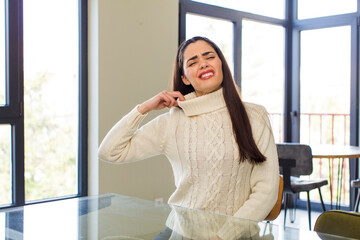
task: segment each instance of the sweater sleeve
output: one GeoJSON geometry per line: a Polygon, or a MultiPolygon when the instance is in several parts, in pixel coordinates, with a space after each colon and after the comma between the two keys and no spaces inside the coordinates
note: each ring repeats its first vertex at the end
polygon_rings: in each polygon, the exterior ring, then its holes
{"type": "Polygon", "coordinates": [[[126,115],[112,127],[103,140],[98,150],[98,157],[102,160],[115,163],[121,163],[138,161],[163,153],[163,147],[165,143],[167,128],[168,113],[161,115],[139,128],[140,123],[146,116],[138,112],[137,107],[136,107],[126,115]]]}
{"type": "Polygon", "coordinates": [[[279,169],[277,151],[267,111],[262,106],[258,106],[256,113],[249,117],[252,124],[252,128],[254,139],[261,153],[266,157],[266,161],[260,164],[254,165],[254,166],[250,175],[250,184],[251,192],[249,198],[243,205],[234,215],[238,217],[258,221],[262,221],[266,217],[273,207],[277,199],[279,179],[279,169]]]}

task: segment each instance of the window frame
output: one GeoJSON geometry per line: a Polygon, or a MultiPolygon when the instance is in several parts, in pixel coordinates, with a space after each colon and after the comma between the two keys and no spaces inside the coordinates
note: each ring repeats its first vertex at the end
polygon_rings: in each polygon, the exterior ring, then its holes
{"type": "Polygon", "coordinates": [[[206,4],[192,1],[190,0],[179,0],[179,44],[185,40],[186,28],[186,13],[190,13],[195,14],[226,20],[233,22],[234,26],[234,79],[237,84],[241,87],[241,59],[237,56],[241,56],[241,33],[242,21],[244,18],[252,20],[271,24],[278,25],[285,27],[287,22],[285,20],[268,17],[240,11],[206,4]]]}
{"type": "MultiPolygon", "coordinates": [[[[197,2],[190,0],[179,0],[179,44],[185,40],[186,26],[186,14],[188,13],[228,20],[234,22],[234,65],[234,77],[237,84],[241,89],[241,23],[243,18],[270,24],[280,25],[285,28],[285,59],[284,112],[284,142],[299,142],[300,138],[300,124],[299,120],[300,104],[300,32],[306,30],[342,26],[351,26],[351,70],[350,123],[350,145],[359,145],[359,80],[359,64],[360,39],[359,35],[360,17],[360,0],[358,0],[357,8],[357,12],[309,19],[297,19],[297,0],[285,0],[285,19],[278,19],[264,16],[197,2]]],[[[350,159],[350,179],[354,179],[359,178],[359,159],[350,159]]],[[[350,191],[350,207],[353,204],[356,192],[350,191]]],[[[301,204],[305,206],[305,202],[301,204]]],[[[320,208],[320,204],[316,207],[320,208]]]]}
{"type": "Polygon", "coordinates": [[[88,167],[87,158],[88,146],[87,142],[88,134],[88,73],[87,64],[88,60],[87,49],[87,30],[88,26],[87,13],[87,0],[78,0],[79,54],[79,97],[78,101],[79,107],[78,136],[77,189],[77,193],[73,195],[48,199],[44,199],[28,202],[25,201],[24,157],[24,121],[23,106],[24,102],[23,49],[23,0],[5,0],[5,48],[6,68],[5,75],[6,105],[0,107],[0,124],[10,124],[12,131],[11,153],[12,203],[6,205],[2,205],[0,209],[56,200],[84,196],[88,195],[88,167]]]}

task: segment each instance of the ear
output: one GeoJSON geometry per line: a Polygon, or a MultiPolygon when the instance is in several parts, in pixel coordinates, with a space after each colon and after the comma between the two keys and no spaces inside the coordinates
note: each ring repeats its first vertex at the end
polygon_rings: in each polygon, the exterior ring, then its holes
{"type": "Polygon", "coordinates": [[[183,75],[181,77],[184,84],[187,85],[191,85],[190,81],[183,75]]]}

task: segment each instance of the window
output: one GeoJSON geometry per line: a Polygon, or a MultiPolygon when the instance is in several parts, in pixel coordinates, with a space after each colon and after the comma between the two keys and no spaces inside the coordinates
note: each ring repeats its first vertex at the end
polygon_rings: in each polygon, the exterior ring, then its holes
{"type": "Polygon", "coordinates": [[[315,0],[317,1],[309,0],[298,0],[298,19],[304,19],[311,18],[328,16],[347,13],[356,12],[357,10],[357,0],[315,0]]]}
{"type": "MultiPolygon", "coordinates": [[[[5,19],[4,12],[5,14],[4,4],[0,4],[0,47],[0,56],[5,56],[5,19]]],[[[6,98],[5,91],[6,88],[5,83],[6,85],[5,78],[5,58],[3,57],[1,58],[0,59],[0,106],[4,106],[6,102],[5,101],[5,96],[6,98]]]]}
{"type": "Polygon", "coordinates": [[[39,0],[25,1],[21,0],[3,1],[5,7],[1,9],[5,20],[2,24],[0,39],[6,39],[2,42],[4,64],[0,63],[0,69],[4,69],[4,80],[0,78],[0,181],[1,192],[0,207],[13,206],[19,206],[27,203],[74,196],[83,196],[87,194],[87,161],[86,157],[87,147],[87,65],[86,50],[87,23],[86,16],[87,8],[86,1],[57,0],[53,1],[39,0]]]}
{"type": "Polygon", "coordinates": [[[284,19],[285,13],[285,0],[271,0],[273,1],[265,0],[228,0],[224,1],[212,0],[193,0],[195,1],[209,4],[218,6],[251,13],[277,18],[284,19]]]}
{"type": "MultiPolygon", "coordinates": [[[[343,26],[320,29],[306,30],[301,32],[300,71],[300,142],[310,144],[349,145],[350,141],[350,85],[351,81],[350,74],[351,64],[350,59],[350,47],[351,30],[350,26],[343,26]]],[[[332,169],[340,169],[341,160],[336,159],[330,162],[326,159],[314,159],[314,170],[311,177],[316,178],[322,177],[329,178],[329,163],[332,163],[332,169]]],[[[350,187],[349,174],[344,174],[344,179],[341,186],[343,190],[342,197],[342,204],[349,204],[349,194],[350,187]]],[[[330,202],[330,190],[328,185],[323,191],[324,201],[330,202]]],[[[332,177],[333,189],[337,189],[336,173],[332,173],[332,177]]],[[[344,160],[343,166],[345,173],[349,173],[349,167],[348,160],[344,160]]],[[[316,191],[311,191],[311,199],[315,199],[320,200],[316,191]]],[[[307,199],[304,192],[300,195],[303,199],[307,199]]]]}
{"type": "Polygon", "coordinates": [[[11,179],[11,126],[8,124],[0,124],[0,147],[1,145],[0,152],[0,180],[1,178],[0,185],[0,205],[9,204],[11,203],[11,186],[12,188],[11,179]]]}
{"type": "Polygon", "coordinates": [[[263,105],[271,115],[270,115],[274,135],[277,142],[282,142],[283,110],[284,106],[283,102],[284,90],[284,41],[284,28],[280,26],[263,23],[245,19],[242,22],[242,68],[241,89],[243,101],[257,103],[263,105]]]}
{"type": "Polygon", "coordinates": [[[342,144],[349,145],[350,137],[350,117],[350,71],[351,67],[350,62],[350,44],[351,30],[349,26],[344,26],[340,27],[326,28],[321,29],[301,31],[300,74],[300,105],[302,116],[300,127],[301,132],[300,136],[301,142],[312,143],[342,144]],[[325,88],[322,86],[326,86],[326,91],[318,91],[325,88]],[[335,135],[330,132],[334,131],[335,135]]]}
{"type": "Polygon", "coordinates": [[[215,42],[219,47],[227,60],[230,69],[234,74],[234,51],[233,47],[234,45],[233,26],[233,22],[224,20],[208,17],[192,14],[187,14],[186,19],[188,26],[186,29],[186,39],[196,36],[203,36],[208,38],[215,42]],[[222,36],[228,36],[225,38],[222,36]]]}
{"type": "Polygon", "coordinates": [[[69,1],[57,0],[53,1],[41,0],[24,1],[24,98],[24,120],[25,142],[25,197],[26,201],[77,194],[77,181],[76,174],[77,170],[78,102],[79,89],[78,72],[78,24],[74,24],[78,19],[78,5],[76,1],[69,1]],[[66,11],[66,19],[62,16],[66,11]]]}

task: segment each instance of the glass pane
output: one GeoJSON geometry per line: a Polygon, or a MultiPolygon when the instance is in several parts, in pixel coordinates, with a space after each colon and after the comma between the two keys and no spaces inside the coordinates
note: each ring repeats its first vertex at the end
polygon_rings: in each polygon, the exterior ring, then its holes
{"type": "Polygon", "coordinates": [[[243,20],[242,27],[242,76],[241,89],[243,101],[251,102],[263,105],[269,113],[276,142],[282,142],[283,136],[283,121],[284,81],[284,51],[285,47],[284,42],[284,27],[272,25],[247,20],[243,20]]]}
{"type": "Polygon", "coordinates": [[[78,1],[68,0],[55,0],[51,1],[45,0],[24,0],[24,76],[25,132],[25,201],[77,194],[77,173],[78,119],[78,32],[78,1]]]}
{"type": "Polygon", "coordinates": [[[12,204],[11,191],[12,188],[11,173],[11,126],[9,125],[0,124],[0,205],[7,204],[12,204]]]}
{"type": "Polygon", "coordinates": [[[221,1],[217,0],[194,0],[194,1],[222,7],[241,11],[246,12],[262,15],[275,18],[284,19],[285,17],[285,0],[271,0],[273,1],[265,0],[225,0],[221,1]]]}
{"type": "Polygon", "coordinates": [[[357,0],[315,0],[317,1],[311,0],[298,0],[298,19],[303,19],[319,17],[341,14],[349,13],[357,11],[357,0]]]}
{"type": "Polygon", "coordinates": [[[3,1],[1,5],[0,3],[0,106],[2,106],[6,104],[5,99],[5,53],[5,17],[4,15],[5,11],[4,7],[4,3],[3,1]]]}
{"type": "MultiPolygon", "coordinates": [[[[351,31],[350,26],[339,27],[315,30],[302,31],[301,36],[300,95],[300,109],[301,113],[300,118],[300,140],[302,143],[315,144],[331,144],[348,145],[350,137],[350,58],[351,50],[350,41],[351,31]]],[[[314,159],[314,167],[312,178],[329,177],[329,170],[328,159],[314,159]]],[[[343,182],[342,181],[345,196],[342,197],[343,204],[349,204],[349,175],[348,162],[344,160],[345,168],[343,182]]],[[[322,190],[325,201],[330,202],[330,198],[329,185],[322,190]]],[[[336,171],[338,162],[337,159],[332,164],[334,171],[332,175],[335,181],[337,175],[336,171]]],[[[314,192],[310,199],[319,199],[319,195],[314,192]]],[[[332,189],[336,189],[334,185],[332,189]]]]}
{"type": "Polygon", "coordinates": [[[186,14],[186,39],[196,36],[203,36],[208,38],[217,44],[223,53],[231,70],[232,73],[234,73],[234,38],[233,23],[229,21],[208,17],[198,15],[190,14],[186,14]]]}

